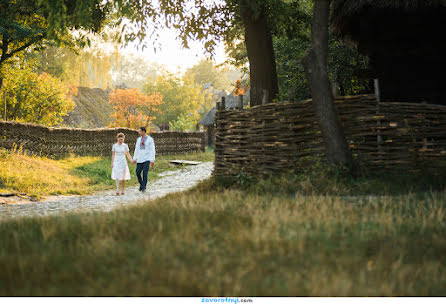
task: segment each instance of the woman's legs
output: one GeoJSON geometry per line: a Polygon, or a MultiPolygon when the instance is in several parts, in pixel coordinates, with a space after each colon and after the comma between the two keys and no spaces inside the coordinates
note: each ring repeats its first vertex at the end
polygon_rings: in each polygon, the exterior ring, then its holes
{"type": "Polygon", "coordinates": [[[127,181],[123,180],[122,181],[122,189],[121,194],[124,194],[125,186],[125,182],[127,181]]]}
{"type": "Polygon", "coordinates": [[[116,184],[116,194],[119,194],[119,179],[117,179],[115,180],[116,184]]]}

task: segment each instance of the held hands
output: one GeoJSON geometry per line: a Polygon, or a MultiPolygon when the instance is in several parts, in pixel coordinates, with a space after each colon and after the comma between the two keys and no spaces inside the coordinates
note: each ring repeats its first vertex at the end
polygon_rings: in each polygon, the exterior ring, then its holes
{"type": "MultiPolygon", "coordinates": [[[[132,164],[136,164],[137,162],[133,160],[131,162],[132,164]]],[[[154,162],[151,162],[150,166],[151,164],[151,167],[154,167],[154,162]]]]}

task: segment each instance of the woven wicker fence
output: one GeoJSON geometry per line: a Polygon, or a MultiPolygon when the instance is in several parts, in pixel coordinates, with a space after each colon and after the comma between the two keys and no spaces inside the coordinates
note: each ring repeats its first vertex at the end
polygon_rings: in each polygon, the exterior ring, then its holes
{"type": "MultiPolygon", "coordinates": [[[[318,160],[324,159],[324,148],[321,133],[312,110],[311,99],[303,102],[294,102],[274,103],[241,110],[220,110],[216,112],[215,176],[235,176],[242,171],[253,176],[266,175],[294,170],[311,165],[318,160]]],[[[438,170],[446,170],[446,106],[405,103],[378,103],[373,95],[338,97],[335,102],[346,136],[354,157],[359,163],[372,170],[378,169],[417,170],[427,168],[438,170]]]]}
{"type": "MultiPolygon", "coordinates": [[[[93,129],[89,130],[81,129],[59,128],[50,128],[37,125],[0,121],[0,147],[10,149],[21,146],[24,150],[41,155],[59,157],[72,153],[79,155],[110,155],[112,144],[116,142],[116,134],[122,131],[126,136],[125,141],[133,152],[138,134],[135,130],[124,128],[115,128],[93,129]]],[[[205,150],[205,133],[201,132],[163,132],[150,134],[155,140],[156,152],[159,155],[200,152],[205,150]]]]}

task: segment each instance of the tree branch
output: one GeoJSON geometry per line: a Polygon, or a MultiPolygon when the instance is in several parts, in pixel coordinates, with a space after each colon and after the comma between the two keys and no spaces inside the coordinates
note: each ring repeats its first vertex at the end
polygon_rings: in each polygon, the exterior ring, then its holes
{"type": "Polygon", "coordinates": [[[2,55],[0,59],[0,63],[11,57],[15,54],[19,52],[24,50],[33,44],[43,39],[44,37],[44,35],[38,35],[40,36],[33,37],[29,42],[14,50],[10,51],[10,53],[7,53],[8,44],[10,44],[4,42],[2,46],[2,55]]]}
{"type": "Polygon", "coordinates": [[[3,61],[7,59],[3,57],[7,56],[6,55],[8,47],[9,42],[8,41],[5,36],[4,38],[3,36],[2,49],[2,56],[0,58],[0,66],[2,61],[3,63],[3,61]]]}

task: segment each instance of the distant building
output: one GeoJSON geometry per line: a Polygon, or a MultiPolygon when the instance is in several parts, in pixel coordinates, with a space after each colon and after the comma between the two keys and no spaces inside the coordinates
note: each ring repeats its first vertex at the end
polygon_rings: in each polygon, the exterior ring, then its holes
{"type": "MultiPolygon", "coordinates": [[[[208,112],[207,112],[199,122],[199,124],[206,128],[208,146],[214,145],[214,140],[215,136],[214,132],[215,126],[215,119],[216,107],[214,107],[208,112]]],[[[234,91],[228,94],[222,90],[218,95],[218,102],[225,96],[225,109],[235,109],[238,107],[239,97],[234,95],[234,91]]],[[[244,106],[250,105],[249,104],[250,92],[249,88],[244,96],[243,102],[244,106]]]]}

